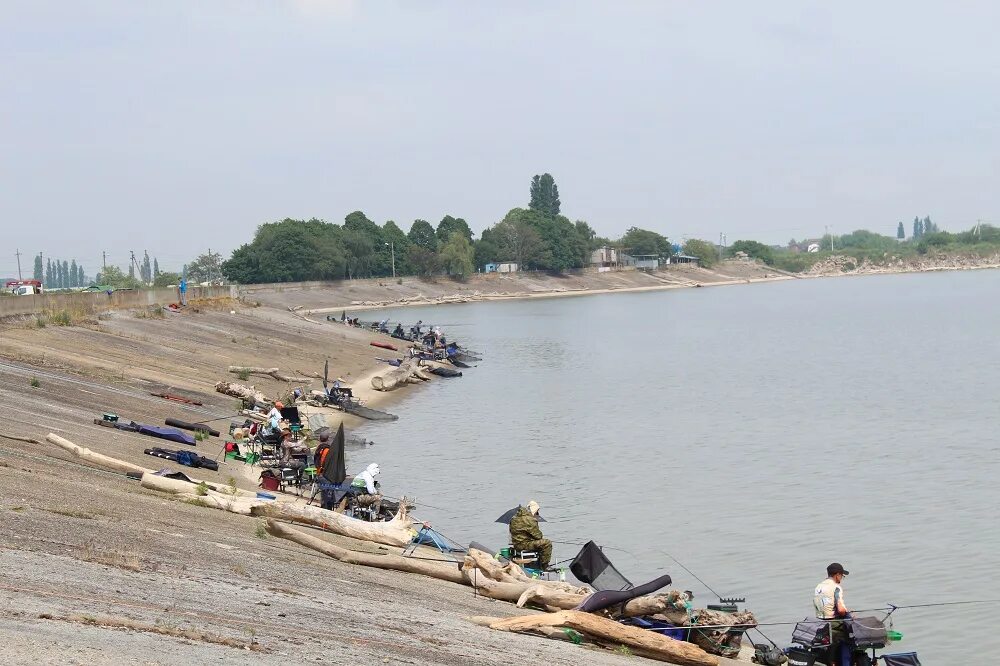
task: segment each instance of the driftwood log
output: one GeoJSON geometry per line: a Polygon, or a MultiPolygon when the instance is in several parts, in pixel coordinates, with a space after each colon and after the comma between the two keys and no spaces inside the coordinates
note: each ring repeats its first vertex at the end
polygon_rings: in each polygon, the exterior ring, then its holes
{"type": "Polygon", "coordinates": [[[410,543],[415,533],[412,527],[413,523],[407,514],[405,501],[400,503],[400,510],[392,520],[383,522],[369,522],[349,517],[342,514],[309,505],[271,502],[253,507],[251,515],[262,517],[277,518],[312,525],[333,533],[373,542],[402,547],[410,543]]]}
{"type": "Polygon", "coordinates": [[[46,437],[47,441],[56,445],[84,461],[88,462],[104,469],[124,473],[132,472],[141,473],[151,473],[153,470],[94,452],[87,448],[79,446],[53,433],[49,433],[46,437]]]}
{"type": "Polygon", "coordinates": [[[285,382],[306,383],[311,383],[312,379],[308,377],[297,377],[284,375],[280,373],[280,369],[276,367],[272,368],[237,366],[228,366],[228,372],[236,374],[243,374],[269,376],[276,380],[285,382]]]}
{"type": "Polygon", "coordinates": [[[489,627],[496,630],[520,632],[535,630],[540,627],[567,627],[603,642],[626,645],[637,655],[685,666],[718,666],[720,660],[693,644],[669,638],[659,634],[623,624],[594,614],[571,610],[559,612],[500,619],[490,623],[489,627]]]}
{"type": "Polygon", "coordinates": [[[327,555],[344,563],[419,574],[460,584],[468,584],[467,575],[453,562],[438,562],[400,556],[392,554],[376,554],[356,552],[337,546],[317,537],[307,534],[269,518],[266,522],[267,531],[277,537],[284,538],[327,555]]]}
{"type": "Polygon", "coordinates": [[[380,391],[390,391],[409,383],[410,379],[417,367],[417,363],[415,359],[407,359],[401,363],[399,367],[391,367],[383,373],[375,375],[371,378],[371,383],[373,389],[380,391]]]}
{"type": "Polygon", "coordinates": [[[245,386],[240,384],[228,382],[218,382],[215,386],[216,391],[224,394],[243,399],[245,401],[260,402],[267,403],[271,402],[264,393],[258,390],[253,386],[245,386]]]}
{"type": "Polygon", "coordinates": [[[144,473],[140,482],[141,486],[149,489],[176,494],[189,495],[198,495],[198,486],[204,483],[204,489],[231,498],[232,497],[257,500],[256,492],[231,487],[225,484],[194,480],[190,482],[179,479],[173,479],[153,473],[144,473]]]}

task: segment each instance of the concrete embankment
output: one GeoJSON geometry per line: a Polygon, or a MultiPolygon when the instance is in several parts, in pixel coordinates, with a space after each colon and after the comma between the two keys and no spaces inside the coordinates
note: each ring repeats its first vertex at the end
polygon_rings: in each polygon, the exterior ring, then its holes
{"type": "Polygon", "coordinates": [[[359,311],[372,308],[521,298],[550,297],[733,284],[781,279],[789,279],[790,275],[753,262],[725,261],[709,270],[689,265],[672,265],[653,272],[630,270],[601,272],[590,270],[555,275],[538,272],[476,274],[462,281],[440,276],[432,279],[411,277],[392,279],[385,278],[328,282],[315,282],[240,286],[240,294],[245,300],[280,307],[292,307],[319,314],[359,311]]]}

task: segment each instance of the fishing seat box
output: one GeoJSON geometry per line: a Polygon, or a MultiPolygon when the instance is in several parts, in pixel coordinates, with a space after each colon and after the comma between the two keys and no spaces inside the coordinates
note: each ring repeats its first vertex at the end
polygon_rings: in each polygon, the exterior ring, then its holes
{"type": "Polygon", "coordinates": [[[853,642],[858,648],[867,649],[875,648],[880,649],[885,647],[888,642],[887,630],[883,621],[877,617],[869,616],[855,616],[847,622],[853,642]]]}
{"type": "Polygon", "coordinates": [[[886,654],[880,655],[880,661],[887,666],[922,666],[918,658],[916,652],[903,653],[886,654]]]}

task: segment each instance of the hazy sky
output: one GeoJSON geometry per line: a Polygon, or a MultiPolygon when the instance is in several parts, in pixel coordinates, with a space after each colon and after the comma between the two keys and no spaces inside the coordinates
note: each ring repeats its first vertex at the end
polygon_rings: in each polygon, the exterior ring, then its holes
{"type": "Polygon", "coordinates": [[[406,230],[414,218],[465,217],[477,233],[526,201],[531,175],[549,171],[558,183],[566,216],[587,221],[603,235],[618,236],[631,224],[653,229],[672,237],[753,237],[772,242],[863,227],[894,234],[896,222],[929,213],[943,229],[967,228],[978,218],[1000,221],[997,182],[1000,175],[1000,4],[988,2],[913,3],[905,2],[545,2],[281,0],[117,2],[5,0],[0,4],[0,218],[3,226],[0,276],[15,272],[15,247],[29,273],[33,254],[80,260],[91,275],[105,250],[111,263],[126,265],[129,249],[158,256],[163,269],[173,269],[209,247],[228,252],[251,237],[258,223],[289,217],[340,220],[357,208],[378,222],[394,219],[406,230]]]}

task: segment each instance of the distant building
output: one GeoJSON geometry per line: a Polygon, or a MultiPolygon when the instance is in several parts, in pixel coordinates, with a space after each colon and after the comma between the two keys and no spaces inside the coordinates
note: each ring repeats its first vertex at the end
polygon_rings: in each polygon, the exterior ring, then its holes
{"type": "Polygon", "coordinates": [[[488,263],[484,265],[483,273],[510,273],[517,272],[519,268],[518,264],[513,262],[501,262],[497,263],[488,263]]]}
{"type": "Polygon", "coordinates": [[[590,267],[599,267],[610,268],[619,264],[619,253],[617,249],[606,246],[594,250],[591,254],[590,261],[590,267]]]}
{"type": "Polygon", "coordinates": [[[637,269],[648,270],[655,270],[659,268],[660,263],[658,255],[635,255],[634,257],[630,257],[634,260],[634,265],[637,269]]]}
{"type": "Polygon", "coordinates": [[[694,256],[687,255],[681,254],[675,254],[668,259],[668,263],[673,264],[693,264],[697,266],[699,263],[699,258],[694,256]]]}
{"type": "Polygon", "coordinates": [[[820,248],[820,244],[816,242],[808,244],[806,252],[811,253],[815,253],[819,252],[820,248]]]}

